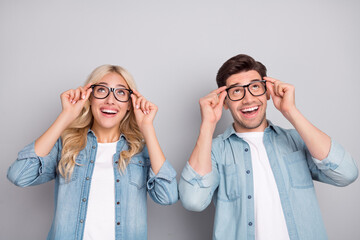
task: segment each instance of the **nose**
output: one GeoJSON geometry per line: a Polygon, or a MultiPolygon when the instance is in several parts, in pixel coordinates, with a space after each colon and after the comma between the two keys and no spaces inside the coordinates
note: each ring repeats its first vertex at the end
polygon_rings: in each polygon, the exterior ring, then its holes
{"type": "Polygon", "coordinates": [[[242,100],[243,103],[248,103],[253,101],[256,97],[252,95],[247,87],[245,87],[244,91],[246,92],[244,93],[245,95],[243,99],[242,100]]]}
{"type": "Polygon", "coordinates": [[[113,90],[112,92],[111,90],[109,94],[105,99],[105,102],[109,104],[114,104],[116,100],[114,94],[113,90]]]}

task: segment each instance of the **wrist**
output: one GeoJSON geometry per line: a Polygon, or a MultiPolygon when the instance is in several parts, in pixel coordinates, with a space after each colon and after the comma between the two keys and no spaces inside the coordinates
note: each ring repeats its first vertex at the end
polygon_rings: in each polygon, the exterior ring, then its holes
{"type": "Polygon", "coordinates": [[[295,107],[292,108],[284,112],[283,113],[284,117],[289,121],[292,123],[300,116],[298,115],[301,115],[300,111],[295,107]]]}
{"type": "Polygon", "coordinates": [[[216,128],[216,123],[206,122],[202,122],[200,126],[200,134],[203,135],[211,135],[212,138],[214,132],[216,128]]]}

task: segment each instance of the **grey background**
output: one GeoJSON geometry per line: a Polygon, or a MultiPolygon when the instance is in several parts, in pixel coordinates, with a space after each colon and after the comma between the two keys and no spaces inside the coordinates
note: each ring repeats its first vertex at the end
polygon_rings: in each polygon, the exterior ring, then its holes
{"type": "MultiPolygon", "coordinates": [[[[167,157],[180,175],[182,169],[191,152],[197,137],[200,120],[198,99],[216,88],[215,77],[217,70],[224,61],[239,53],[247,53],[266,65],[270,76],[295,85],[297,106],[308,119],[343,145],[359,163],[360,151],[358,139],[360,110],[359,106],[360,28],[360,2],[356,0],[340,1],[333,0],[279,1],[204,1],[167,1],[163,0],[143,1],[42,1],[38,0],[26,1],[0,0],[0,102],[1,122],[0,149],[2,157],[0,164],[0,239],[46,239],[53,215],[53,182],[23,189],[13,186],[6,178],[7,167],[16,159],[17,152],[44,132],[55,119],[61,109],[59,94],[70,88],[75,88],[82,84],[90,72],[99,65],[109,63],[124,66],[132,73],[142,94],[158,105],[159,111],[155,122],[159,140],[167,157]]],[[[179,202],[171,207],[158,206],[149,199],[148,210],[148,225],[149,239],[203,240],[211,238],[213,223],[213,206],[200,213],[187,212],[179,202]]],[[[316,182],[317,195],[327,230],[330,239],[360,239],[360,184],[358,180],[353,184],[342,189],[316,182]]],[[[284,127],[292,127],[269,101],[268,118],[284,127]]],[[[231,122],[231,115],[226,111],[217,128],[216,134],[221,134],[231,122]]]]}

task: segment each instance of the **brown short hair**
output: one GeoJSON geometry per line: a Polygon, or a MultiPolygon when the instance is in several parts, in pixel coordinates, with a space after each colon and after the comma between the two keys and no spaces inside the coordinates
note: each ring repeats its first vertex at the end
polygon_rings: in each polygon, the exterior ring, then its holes
{"type": "Polygon", "coordinates": [[[266,76],[267,69],[266,68],[261,62],[256,61],[251,57],[247,55],[243,54],[240,54],[233,57],[228,60],[222,65],[218,71],[216,78],[217,83],[218,87],[221,87],[226,85],[226,81],[231,75],[246,71],[254,70],[257,71],[262,78],[266,76]]]}

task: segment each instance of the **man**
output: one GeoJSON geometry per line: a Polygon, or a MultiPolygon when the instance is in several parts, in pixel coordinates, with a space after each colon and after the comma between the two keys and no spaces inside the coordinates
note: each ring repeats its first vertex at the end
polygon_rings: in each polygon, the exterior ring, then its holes
{"type": "Polygon", "coordinates": [[[358,171],[353,158],[336,142],[309,122],[295,106],[295,91],[294,86],[266,76],[266,67],[249,56],[241,54],[227,60],[219,70],[217,76],[218,88],[200,100],[200,104],[202,120],[198,140],[190,158],[182,173],[179,185],[180,198],[185,208],[194,211],[201,211],[207,207],[213,198],[216,207],[213,239],[229,240],[250,239],[307,239],[327,239],[326,233],[314,189],[312,179],[338,186],[345,186],[357,179],[358,171]],[[266,119],[266,106],[271,96],[274,105],[296,129],[288,130],[276,126],[266,119]],[[223,134],[212,140],[213,133],[222,113],[222,107],[231,111],[234,122],[223,134]]]}

